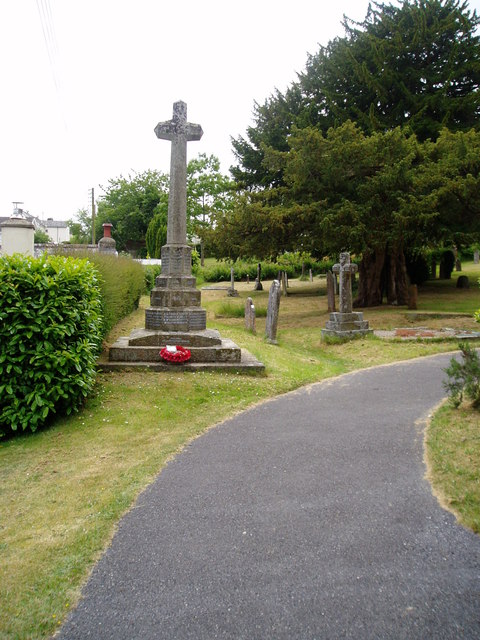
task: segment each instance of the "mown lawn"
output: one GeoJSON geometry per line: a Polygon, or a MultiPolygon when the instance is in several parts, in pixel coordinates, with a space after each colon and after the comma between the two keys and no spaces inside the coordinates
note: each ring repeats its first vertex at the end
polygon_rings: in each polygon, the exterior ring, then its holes
{"type": "MultiPolygon", "coordinates": [[[[245,332],[242,317],[219,317],[226,293],[221,291],[203,292],[202,299],[208,313],[208,324],[256,355],[266,366],[265,376],[212,373],[157,373],[147,372],[100,374],[95,392],[79,414],[58,421],[46,431],[0,443],[0,639],[49,638],[78,599],[82,585],[97,558],[107,546],[120,517],[130,507],[138,494],[188,441],[230,415],[263,400],[307,384],[356,369],[456,349],[456,343],[445,341],[383,341],[373,336],[341,344],[325,344],[320,336],[328,316],[322,278],[311,283],[291,282],[290,295],[281,300],[278,346],[268,345],[263,339],[265,318],[257,318],[257,335],[245,332]]],[[[478,286],[465,290],[455,289],[455,272],[452,282],[431,282],[420,289],[418,310],[466,312],[469,316],[428,319],[428,327],[452,326],[464,329],[480,329],[470,316],[480,303],[478,286]]],[[[475,484],[449,497],[449,474],[444,461],[440,463],[440,471],[432,464],[432,475],[446,501],[460,513],[459,504],[468,500],[478,487],[478,466],[471,471],[475,484]]],[[[406,309],[387,307],[364,310],[372,328],[388,328],[412,326],[406,309]]],[[[267,305],[269,283],[264,283],[265,292],[252,292],[252,285],[236,283],[241,297],[231,303],[243,305],[248,295],[259,305],[267,305]]],[[[109,342],[143,324],[144,310],[140,309],[114,328],[109,342]]],[[[473,455],[461,455],[463,465],[478,454],[479,414],[470,415],[472,436],[464,436],[473,455]]],[[[448,446],[440,445],[440,455],[452,460],[461,437],[452,436],[448,446]]],[[[444,433],[452,419],[461,426],[465,415],[459,411],[438,428],[444,433]]],[[[467,265],[466,271],[473,283],[480,275],[480,266],[467,265]]],[[[477,515],[464,520],[474,528],[479,509],[477,499],[477,515]]],[[[454,478],[457,489],[469,473],[454,478]]]]}

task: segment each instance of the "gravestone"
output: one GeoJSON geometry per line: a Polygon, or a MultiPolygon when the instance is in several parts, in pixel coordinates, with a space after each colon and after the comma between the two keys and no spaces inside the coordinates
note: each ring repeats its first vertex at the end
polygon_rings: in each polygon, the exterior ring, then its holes
{"type": "Polygon", "coordinates": [[[256,332],[256,316],[255,307],[252,298],[248,297],[245,304],[245,327],[247,331],[250,331],[255,334],[256,332]]]}
{"type": "Polygon", "coordinates": [[[470,286],[469,280],[468,276],[464,275],[462,275],[458,277],[456,285],[457,288],[468,289],[470,286]]]}
{"type": "Polygon", "coordinates": [[[282,294],[285,296],[289,295],[288,294],[287,288],[288,286],[288,279],[287,275],[285,271],[281,271],[281,282],[282,294]]]}
{"type": "Polygon", "coordinates": [[[327,291],[327,298],[328,312],[336,312],[335,297],[335,284],[334,277],[333,273],[329,270],[326,275],[327,291]]]}
{"type": "Polygon", "coordinates": [[[277,333],[278,320],[281,294],[281,289],[279,280],[274,280],[270,288],[266,322],[265,334],[267,341],[272,344],[278,344],[276,337],[277,333]]]}
{"type": "Polygon", "coordinates": [[[330,313],[330,319],[326,324],[326,328],[322,330],[322,336],[353,337],[372,333],[373,330],[369,329],[368,322],[363,320],[363,312],[353,312],[352,291],[352,286],[351,277],[358,269],[357,265],[350,262],[350,254],[346,252],[340,254],[340,263],[333,266],[333,272],[339,275],[339,312],[334,312],[330,313]]]}
{"type": "MultiPolygon", "coordinates": [[[[222,339],[218,331],[206,329],[206,312],[200,305],[201,292],[196,288],[196,280],[191,271],[191,250],[186,241],[186,190],[187,142],[200,140],[203,133],[201,125],[187,123],[187,108],[184,102],[174,102],[172,119],[158,124],[155,128],[157,138],[171,142],[170,186],[168,208],[167,243],[161,248],[162,272],[156,279],[150,298],[150,306],[145,313],[145,329],[135,329],[129,338],[120,338],[109,350],[110,363],[119,364],[118,368],[125,368],[126,363],[134,367],[139,365],[160,370],[173,366],[162,361],[160,349],[168,345],[181,345],[191,350],[191,361],[180,366],[187,368],[233,368],[239,370],[263,370],[265,366],[228,339],[222,339]]],[[[102,363],[104,369],[112,369],[115,365],[109,367],[102,363]]]]}
{"type": "Polygon", "coordinates": [[[311,267],[309,270],[309,281],[312,282],[313,282],[313,275],[311,267]]]}
{"type": "Polygon", "coordinates": [[[254,290],[259,291],[263,291],[263,286],[261,282],[261,263],[258,263],[257,270],[257,276],[255,282],[254,290]]]}
{"type": "Polygon", "coordinates": [[[480,251],[477,249],[475,249],[474,252],[474,262],[475,264],[479,264],[480,260],[480,251]]]}
{"type": "Polygon", "coordinates": [[[231,283],[229,288],[227,291],[227,296],[232,297],[236,297],[239,295],[237,290],[235,290],[234,272],[234,268],[232,266],[231,271],[231,283]]]}
{"type": "Polygon", "coordinates": [[[412,284],[409,286],[408,293],[408,309],[411,310],[417,310],[418,292],[418,288],[416,284],[412,284]]]}

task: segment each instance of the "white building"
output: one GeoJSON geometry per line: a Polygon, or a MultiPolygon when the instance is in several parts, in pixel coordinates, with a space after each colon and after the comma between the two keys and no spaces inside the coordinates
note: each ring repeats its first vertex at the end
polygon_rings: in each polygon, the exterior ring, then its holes
{"type": "Polygon", "coordinates": [[[51,218],[46,219],[48,220],[42,222],[43,225],[52,242],[56,244],[60,244],[64,242],[70,242],[70,231],[67,222],[54,220],[51,218]]]}

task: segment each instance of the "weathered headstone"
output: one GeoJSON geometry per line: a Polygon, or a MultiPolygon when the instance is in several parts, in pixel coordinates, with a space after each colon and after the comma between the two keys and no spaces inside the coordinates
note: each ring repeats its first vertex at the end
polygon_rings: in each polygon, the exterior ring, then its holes
{"type": "Polygon", "coordinates": [[[469,280],[468,276],[464,275],[460,275],[457,280],[456,287],[459,288],[468,289],[470,286],[469,280]]]}
{"type": "Polygon", "coordinates": [[[311,267],[309,270],[309,278],[310,282],[313,282],[313,275],[311,267]]]}
{"type": "Polygon", "coordinates": [[[234,269],[232,266],[231,271],[231,281],[229,289],[227,291],[227,296],[232,297],[236,297],[239,295],[237,290],[236,292],[235,288],[234,273],[234,269]]]}
{"type": "Polygon", "coordinates": [[[416,284],[412,284],[409,286],[408,293],[409,293],[408,300],[408,309],[411,310],[416,310],[417,308],[418,292],[418,288],[416,284]]]}
{"type": "Polygon", "coordinates": [[[245,327],[247,331],[250,331],[255,334],[256,332],[256,318],[255,307],[252,298],[248,297],[245,304],[245,327]]]}
{"type": "Polygon", "coordinates": [[[350,262],[350,255],[346,252],[340,254],[340,263],[333,266],[333,272],[339,275],[339,311],[342,313],[351,313],[353,308],[352,297],[351,275],[358,270],[358,265],[350,262]]]}
{"type": "Polygon", "coordinates": [[[261,263],[258,263],[257,270],[257,276],[255,281],[254,290],[258,291],[262,291],[263,290],[263,286],[261,282],[261,263]]]}
{"type": "Polygon", "coordinates": [[[461,262],[459,258],[457,256],[455,263],[455,270],[458,272],[462,271],[461,262]]]}
{"type": "Polygon", "coordinates": [[[479,264],[480,260],[480,251],[477,249],[475,249],[474,252],[474,262],[475,264],[479,264]]]}
{"type": "Polygon", "coordinates": [[[265,335],[268,342],[272,344],[278,344],[276,337],[277,333],[278,320],[281,294],[281,288],[278,280],[274,280],[269,291],[269,298],[267,312],[265,335]]]}
{"type": "Polygon", "coordinates": [[[288,286],[288,282],[287,275],[285,271],[281,271],[281,282],[282,294],[285,296],[289,295],[288,294],[287,288],[288,286]]]}
{"type": "Polygon", "coordinates": [[[354,272],[358,269],[357,265],[350,262],[350,254],[346,252],[340,254],[340,263],[333,266],[333,272],[339,275],[339,312],[334,312],[330,313],[330,319],[326,324],[326,329],[322,330],[322,336],[353,337],[359,335],[363,335],[373,332],[368,327],[368,322],[363,320],[363,312],[353,312],[351,277],[354,272]]]}
{"type": "Polygon", "coordinates": [[[335,284],[334,277],[333,273],[329,270],[326,277],[327,291],[327,298],[328,312],[336,312],[335,297],[335,284]]]}

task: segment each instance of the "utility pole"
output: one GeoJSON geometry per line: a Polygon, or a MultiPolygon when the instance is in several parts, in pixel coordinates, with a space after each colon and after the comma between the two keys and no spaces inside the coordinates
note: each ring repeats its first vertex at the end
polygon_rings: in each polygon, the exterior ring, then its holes
{"type": "Polygon", "coordinates": [[[94,189],[92,186],[91,193],[91,206],[92,226],[92,244],[95,245],[95,206],[94,193],[94,189]]]}

